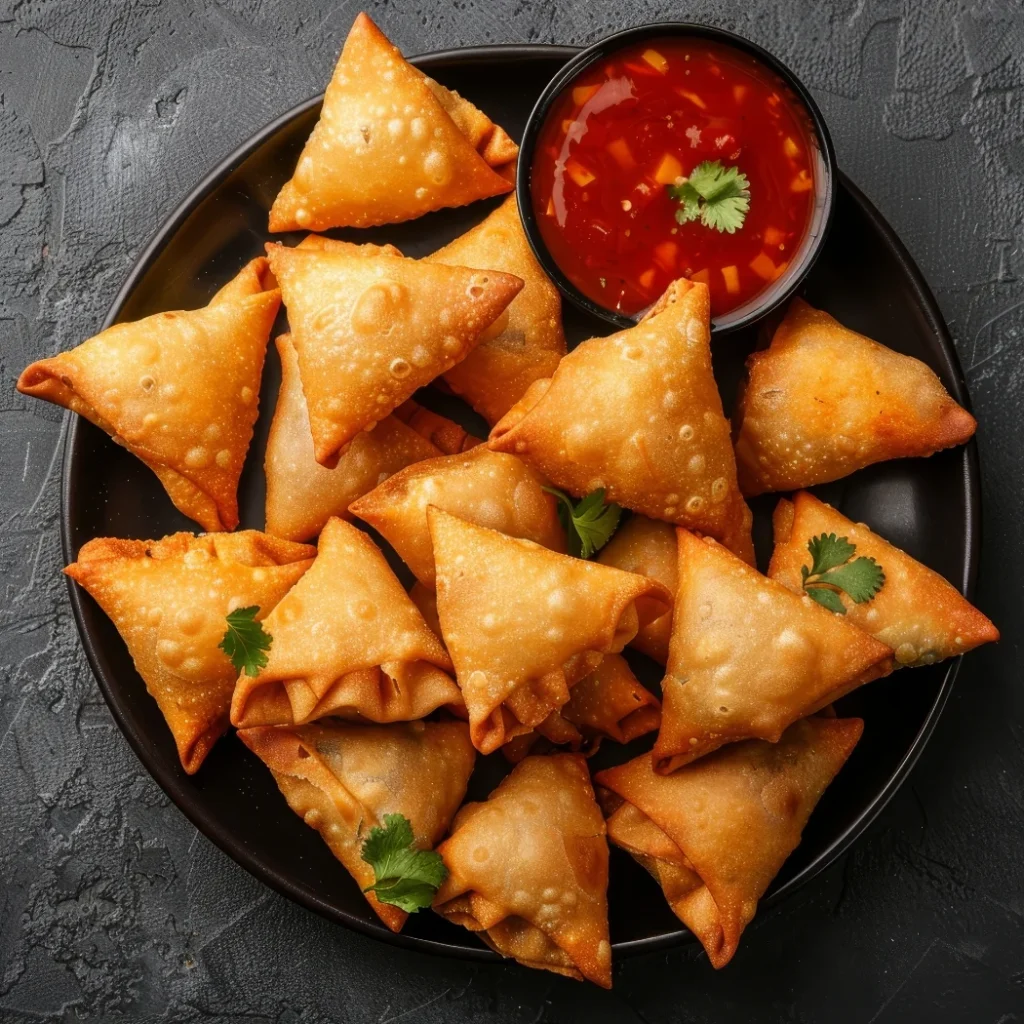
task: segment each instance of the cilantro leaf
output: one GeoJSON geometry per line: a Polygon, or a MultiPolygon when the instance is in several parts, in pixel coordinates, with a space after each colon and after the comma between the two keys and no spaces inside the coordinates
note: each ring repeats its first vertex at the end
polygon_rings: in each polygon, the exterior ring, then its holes
{"type": "Polygon", "coordinates": [[[430,906],[438,889],[449,874],[440,855],[432,851],[418,849],[415,845],[411,822],[402,814],[386,814],[384,818],[384,827],[373,827],[362,846],[361,858],[373,867],[376,882],[362,891],[374,893],[380,902],[390,904],[410,913],[430,906]]]}
{"type": "Polygon", "coordinates": [[[844,593],[856,603],[863,603],[872,599],[885,583],[884,571],[873,558],[862,556],[852,559],[857,547],[844,537],[837,537],[834,533],[820,535],[809,540],[808,548],[812,561],[811,567],[803,566],[801,570],[804,591],[814,600],[836,614],[847,613],[839,592],[844,593]]]}
{"type": "Polygon", "coordinates": [[[670,197],[681,204],[674,218],[681,224],[695,220],[699,217],[705,227],[731,234],[742,227],[750,207],[749,180],[736,166],[726,168],[718,161],[704,161],[695,167],[686,180],[681,183],[666,186],[670,197]]]}
{"type": "Polygon", "coordinates": [[[556,497],[559,503],[558,508],[559,518],[568,536],[570,553],[577,557],[588,559],[608,543],[618,526],[621,516],[621,507],[614,502],[604,503],[605,490],[600,488],[592,492],[575,504],[570,496],[555,488],[544,486],[544,490],[556,497]]]}
{"type": "Polygon", "coordinates": [[[812,587],[806,591],[812,599],[834,613],[845,615],[846,611],[838,592],[824,587],[812,587]]]}
{"type": "Polygon", "coordinates": [[[237,672],[244,670],[248,676],[255,677],[268,662],[265,652],[270,649],[274,637],[264,631],[260,622],[255,621],[255,617],[260,610],[257,605],[237,609],[228,614],[226,618],[228,628],[218,647],[227,654],[237,672]]]}
{"type": "Polygon", "coordinates": [[[818,575],[838,566],[849,560],[855,551],[855,545],[849,543],[848,538],[838,538],[834,533],[821,535],[811,539],[808,543],[808,549],[812,558],[812,565],[809,571],[809,575],[818,575]]]}
{"type": "Polygon", "coordinates": [[[872,599],[884,585],[885,579],[883,571],[874,559],[865,556],[861,556],[852,561],[831,570],[821,577],[821,581],[839,588],[858,604],[872,599]]]}
{"type": "Polygon", "coordinates": [[[683,224],[697,219],[701,215],[700,200],[701,196],[688,180],[678,185],[668,185],[667,189],[670,197],[680,203],[680,208],[675,211],[675,218],[678,223],[683,224]]]}

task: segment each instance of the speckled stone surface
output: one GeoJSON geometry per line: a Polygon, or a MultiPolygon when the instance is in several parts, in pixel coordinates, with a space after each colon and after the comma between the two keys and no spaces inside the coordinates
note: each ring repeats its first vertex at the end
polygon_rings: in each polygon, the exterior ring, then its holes
{"type": "Polygon", "coordinates": [[[953,330],[978,416],[984,484],[984,550],[978,603],[1002,628],[1005,640],[968,658],[945,715],[908,784],[848,856],[782,906],[754,921],[732,966],[716,974],[694,947],[622,962],[611,993],[512,966],[467,964],[398,951],[323,921],[265,889],[200,836],[148,777],[113,724],[82,654],[62,582],[58,531],[61,412],[15,394],[14,378],[31,359],[74,344],[98,329],[123,278],[153,232],[205,171],[262,125],[322,88],[358,4],[325,0],[0,0],[0,831],[0,1021],[129,1020],[304,1022],[745,1022],[1007,1023],[1024,1019],[1024,697],[1019,643],[1024,569],[1020,411],[1024,396],[1024,11],[1018,0],[675,0],[404,0],[367,7],[406,52],[492,42],[585,43],[626,24],[669,18],[700,20],[737,30],[779,54],[806,79],[828,118],[842,165],[890,220],[924,271],[953,330]]]}

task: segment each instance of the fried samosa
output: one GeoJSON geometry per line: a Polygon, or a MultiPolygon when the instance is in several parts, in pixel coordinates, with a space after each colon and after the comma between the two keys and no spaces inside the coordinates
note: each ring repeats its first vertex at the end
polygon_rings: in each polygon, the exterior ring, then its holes
{"type": "Polygon", "coordinates": [[[420,581],[432,587],[435,579],[434,556],[427,521],[427,506],[435,506],[466,520],[511,536],[525,538],[557,551],[565,551],[565,536],[557,516],[554,498],[542,489],[542,482],[535,472],[519,459],[478,446],[465,453],[431,459],[415,464],[391,477],[351,505],[351,512],[374,527],[393,547],[420,581]]]}
{"type": "Polygon", "coordinates": [[[603,487],[608,499],[651,517],[682,525],[719,539],[747,561],[752,562],[751,515],[739,493],[729,428],[711,368],[708,287],[681,279],[674,283],[638,325],[610,336],[584,342],[562,360],[551,379],[535,382],[520,402],[494,427],[489,444],[493,450],[517,454],[557,486],[580,497],[603,487]]]}
{"type": "Polygon", "coordinates": [[[775,744],[753,739],[724,748],[666,777],[655,772],[650,753],[597,774],[595,778],[608,818],[608,839],[629,852],[658,881],[674,913],[701,941],[713,966],[721,969],[734,956],[742,932],[755,915],[758,902],[797,844],[813,809],[856,746],[863,728],[862,720],[813,717],[792,724],[775,744]]]}
{"type": "Polygon", "coordinates": [[[410,400],[399,406],[395,411],[394,415],[428,440],[443,454],[452,455],[467,451],[483,443],[482,439],[469,433],[457,423],[410,400]]]}
{"type": "Polygon", "coordinates": [[[679,551],[678,584],[667,673],[663,681],[662,724],[654,747],[656,770],[668,773],[728,743],[755,738],[775,743],[790,724],[818,710],[861,685],[893,671],[893,650],[806,596],[801,597],[747,565],[716,542],[679,529],[677,537],[679,551]]]}
{"type": "MultiPolygon", "coordinates": [[[[364,725],[331,720],[301,726],[242,729],[237,736],[269,767],[290,808],[318,832],[363,891],[376,882],[374,868],[361,857],[363,844],[374,827],[383,827],[386,814],[401,814],[410,822],[417,847],[430,850],[441,839],[463,799],[476,756],[465,723],[451,721],[364,725]]],[[[396,906],[380,902],[372,891],[364,895],[389,930],[400,931],[408,915],[396,906]]]]}
{"type": "Polygon", "coordinates": [[[228,728],[231,698],[237,673],[226,653],[219,647],[228,629],[226,615],[239,608],[257,607],[256,620],[263,620],[313,563],[314,548],[251,531],[194,536],[183,532],[155,541],[96,538],[83,546],[76,561],[64,571],[92,596],[117,627],[151,696],[155,699],[172,733],[183,769],[194,775],[219,736],[228,728]]]}
{"type": "Polygon", "coordinates": [[[510,739],[533,729],[569,701],[569,687],[595,669],[605,654],[619,652],[642,625],[665,613],[673,598],[659,582],[552,551],[530,541],[508,536],[468,522],[430,505],[428,520],[435,555],[439,618],[445,644],[450,653],[468,713],[474,746],[483,753],[491,753],[510,739]]]}
{"type": "Polygon", "coordinates": [[[379,723],[420,719],[441,706],[462,704],[458,688],[448,674],[452,667],[447,653],[388,566],[384,556],[364,532],[335,517],[327,522],[320,536],[316,561],[307,574],[263,623],[272,640],[266,666],[255,676],[239,675],[231,704],[231,722],[237,727],[301,724],[330,715],[379,723]]]}
{"type": "Polygon", "coordinates": [[[372,430],[359,432],[334,468],[327,468],[316,462],[306,403],[300,382],[297,355],[288,335],[283,335],[276,340],[282,368],[282,381],[267,444],[264,464],[266,479],[266,528],[269,533],[292,540],[300,541],[315,537],[329,518],[336,516],[348,518],[349,505],[398,471],[413,463],[438,456],[442,453],[428,440],[394,415],[385,416],[372,430]]]}
{"type": "Polygon", "coordinates": [[[492,949],[529,967],[544,969],[580,980],[587,979],[608,989],[611,985],[611,954],[607,912],[608,854],[604,820],[595,800],[585,760],[580,755],[562,754],[524,759],[484,802],[467,804],[456,815],[451,834],[438,849],[450,873],[437,895],[434,907],[443,917],[474,932],[492,949]]]}
{"type": "Polygon", "coordinates": [[[596,752],[602,740],[606,738],[624,744],[659,728],[660,720],[660,702],[636,678],[625,659],[617,654],[607,654],[602,660],[595,671],[572,686],[569,701],[558,711],[554,712],[532,732],[516,738],[502,748],[503,755],[515,764],[542,738],[557,746],[567,745],[578,751],[586,742],[588,756],[596,752]]]}
{"type": "MultiPolygon", "coordinates": [[[[668,523],[633,514],[618,530],[596,558],[599,562],[630,572],[654,578],[665,585],[672,594],[676,593],[678,573],[678,558],[675,528],[668,523]]],[[[662,665],[667,663],[673,616],[669,613],[640,629],[630,644],[662,665]]]]}
{"type": "Polygon", "coordinates": [[[535,380],[551,377],[566,349],[559,292],[537,262],[522,226],[514,194],[478,225],[427,258],[428,262],[496,270],[512,274],[524,280],[523,289],[484,334],[480,344],[444,375],[445,382],[493,426],[520,399],[535,380]]]}
{"type": "Polygon", "coordinates": [[[823,534],[833,534],[854,544],[856,557],[871,557],[885,574],[885,584],[873,598],[860,604],[839,595],[849,621],[894,649],[897,667],[929,665],[999,639],[999,633],[990,620],[968,602],[959,591],[938,574],[872,532],[866,525],[855,523],[807,492],[798,492],[792,502],[781,500],[774,515],[775,546],[768,575],[799,594],[803,587],[802,566],[812,567],[808,541],[823,534]]]}
{"type": "Polygon", "coordinates": [[[266,259],[254,259],[201,310],[164,312],[130,323],[116,324],[71,350],[32,364],[22,372],[17,384],[20,392],[61,405],[90,420],[154,471],[177,509],[209,531],[233,530],[238,524],[237,486],[256,421],[261,376],[269,335],[281,301],[280,291],[271,286],[266,259]]]}
{"type": "Polygon", "coordinates": [[[521,279],[498,272],[444,266],[383,254],[371,257],[346,251],[301,249],[267,243],[268,259],[282,290],[298,360],[317,462],[330,467],[359,431],[370,429],[423,386],[466,356],[523,285],[521,279]]]}
{"type": "Polygon", "coordinates": [[[748,359],[748,379],[739,396],[736,414],[736,451],[741,489],[748,497],[766,492],[793,490],[835,480],[874,463],[897,458],[925,456],[966,442],[975,433],[976,419],[950,397],[934,372],[921,361],[895,351],[842,326],[833,317],[795,298],[766,351],[756,352],[748,359]]]}
{"type": "Polygon", "coordinates": [[[411,220],[436,209],[460,206],[512,190],[507,168],[516,158],[519,149],[507,134],[471,103],[434,81],[405,61],[401,54],[364,12],[355,19],[325,94],[320,117],[301,154],[292,178],[280,189],[270,212],[269,231],[318,230],[334,227],[363,227],[411,220]]]}

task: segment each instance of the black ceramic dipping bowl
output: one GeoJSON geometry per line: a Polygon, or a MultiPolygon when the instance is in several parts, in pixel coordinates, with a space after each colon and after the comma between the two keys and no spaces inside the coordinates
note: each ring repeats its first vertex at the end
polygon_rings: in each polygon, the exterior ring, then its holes
{"type": "Polygon", "coordinates": [[[691,37],[730,47],[753,59],[782,81],[806,112],[817,147],[813,156],[814,200],[809,223],[799,247],[783,273],[766,288],[735,309],[712,320],[712,330],[719,333],[750,325],[784,303],[798,288],[817,259],[828,232],[833,212],[837,169],[833,147],[825,120],[807,88],[787,66],[755,43],[733,33],[705,25],[673,22],[648,24],[618,32],[581,51],[560,69],[542,92],[528,119],[521,142],[517,173],[517,192],[519,209],[529,242],[543,268],[570,301],[587,313],[601,318],[621,329],[633,326],[643,314],[630,315],[598,304],[574,284],[553,257],[542,236],[533,207],[532,184],[536,146],[553,106],[583,70],[623,49],[641,42],[674,37],[691,37]]]}

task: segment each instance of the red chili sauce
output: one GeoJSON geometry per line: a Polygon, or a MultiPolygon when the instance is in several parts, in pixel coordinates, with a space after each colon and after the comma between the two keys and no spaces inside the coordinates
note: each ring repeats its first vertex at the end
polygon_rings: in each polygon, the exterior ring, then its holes
{"type": "Polygon", "coordinates": [[[620,50],[583,71],[553,104],[539,137],[531,178],[532,203],[541,234],[554,260],[576,287],[599,305],[633,315],[652,305],[672,280],[684,276],[709,285],[713,318],[746,304],[784,272],[808,228],[814,203],[814,162],[818,149],[807,110],[782,80],[749,55],[731,47],[696,38],[657,39],[620,50]],[[749,208],[742,227],[729,234],[706,226],[699,220],[679,224],[675,215],[680,206],[666,187],[681,182],[703,161],[718,161],[726,168],[734,166],[748,178],[749,208]]]}

